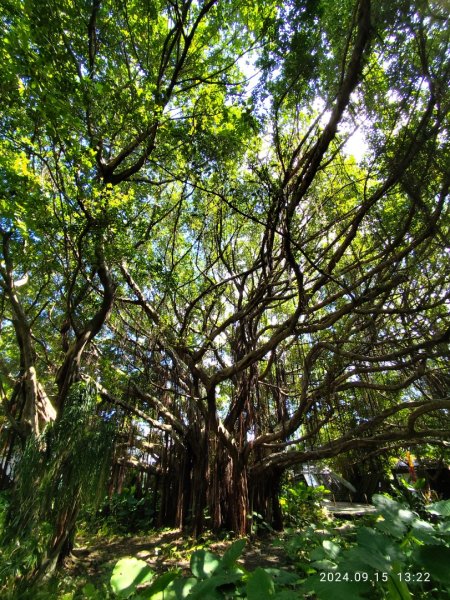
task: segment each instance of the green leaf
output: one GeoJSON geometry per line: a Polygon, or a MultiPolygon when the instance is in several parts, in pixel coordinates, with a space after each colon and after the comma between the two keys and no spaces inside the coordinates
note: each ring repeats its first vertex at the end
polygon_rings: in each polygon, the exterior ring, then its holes
{"type": "Polygon", "coordinates": [[[450,517],[450,500],[443,500],[429,505],[425,508],[428,512],[432,514],[446,517],[450,517]]]}
{"type": "Polygon", "coordinates": [[[327,555],[333,560],[337,558],[341,550],[340,546],[336,544],[329,540],[324,540],[322,543],[323,548],[324,548],[327,555]]]}
{"type": "Polygon", "coordinates": [[[82,591],[85,598],[95,598],[97,591],[95,587],[92,583],[87,583],[87,584],[83,586],[82,591]]]}
{"type": "Polygon", "coordinates": [[[357,536],[358,546],[352,548],[343,555],[348,563],[348,568],[354,570],[366,571],[368,566],[377,571],[386,572],[390,572],[392,561],[401,558],[401,553],[391,541],[389,538],[376,531],[371,530],[365,527],[359,529],[357,536]]]}
{"type": "Polygon", "coordinates": [[[191,591],[198,581],[194,578],[185,578],[181,577],[172,581],[164,591],[163,598],[165,600],[183,600],[188,597],[191,591]]]}
{"type": "Polygon", "coordinates": [[[438,524],[437,531],[441,534],[445,536],[446,536],[450,535],[450,521],[447,521],[447,520],[443,522],[438,524]]]}
{"type": "Polygon", "coordinates": [[[264,568],[265,572],[274,579],[275,585],[291,585],[297,583],[300,579],[300,575],[296,572],[290,572],[283,569],[275,568],[264,568]]]}
{"type": "Polygon", "coordinates": [[[432,579],[443,583],[450,584],[450,571],[449,567],[450,563],[450,548],[447,546],[434,545],[432,546],[429,545],[418,548],[415,556],[416,560],[416,564],[420,566],[423,571],[430,573],[432,579]]]}
{"type": "Polygon", "coordinates": [[[321,559],[323,560],[318,560],[311,563],[311,566],[319,570],[325,570],[329,571],[331,570],[335,570],[337,567],[336,563],[331,561],[327,559],[321,559]]]}
{"type": "Polygon", "coordinates": [[[175,572],[168,572],[156,578],[154,582],[140,594],[145,600],[166,600],[166,594],[165,592],[170,584],[177,578],[178,574],[175,572]]]}
{"type": "Polygon", "coordinates": [[[302,587],[300,591],[311,592],[315,592],[320,600],[360,600],[366,597],[360,594],[365,594],[370,588],[368,583],[360,582],[355,582],[335,581],[331,582],[325,581],[321,581],[319,575],[314,575],[308,579],[302,587]]]}
{"type": "Polygon", "coordinates": [[[299,597],[298,593],[293,591],[294,590],[283,590],[281,591],[276,593],[274,597],[273,596],[274,600],[297,600],[300,598],[299,597]]]}
{"type": "Polygon", "coordinates": [[[246,539],[241,539],[234,542],[226,551],[220,561],[220,568],[225,570],[230,568],[234,565],[236,561],[241,555],[246,543],[246,539]]]}
{"type": "Polygon", "coordinates": [[[389,575],[387,583],[387,588],[388,592],[387,597],[390,600],[411,600],[412,598],[411,594],[405,582],[400,580],[397,574],[393,573],[389,575]]]}
{"type": "Polygon", "coordinates": [[[193,600],[203,600],[207,598],[216,598],[216,589],[222,586],[236,583],[238,581],[242,578],[242,573],[229,573],[231,574],[213,575],[207,579],[199,582],[191,589],[189,598],[193,600]]]}
{"type": "Polygon", "coordinates": [[[439,539],[435,535],[435,529],[432,524],[429,523],[420,519],[416,519],[412,524],[411,531],[415,538],[420,541],[426,544],[439,544],[439,539]]]}
{"type": "Polygon", "coordinates": [[[379,495],[375,495],[372,500],[375,505],[384,519],[383,521],[379,521],[375,524],[377,529],[394,537],[403,538],[409,524],[415,519],[416,515],[411,511],[405,508],[397,502],[385,496],[379,495]]]}
{"type": "Polygon", "coordinates": [[[116,563],[110,580],[110,584],[113,592],[121,598],[128,598],[136,591],[136,586],[151,580],[154,574],[153,570],[144,561],[134,558],[123,558],[116,563]]]}
{"type": "Polygon", "coordinates": [[[275,592],[274,582],[268,573],[262,568],[258,567],[248,578],[246,586],[246,591],[248,600],[264,600],[273,599],[275,592]]]}
{"type": "Polygon", "coordinates": [[[321,560],[325,558],[326,554],[323,548],[322,547],[318,547],[311,551],[309,555],[310,560],[314,561],[319,560],[321,560]]]}
{"type": "Polygon", "coordinates": [[[212,575],[220,565],[220,561],[217,556],[209,551],[202,549],[193,553],[190,560],[190,567],[193,574],[199,579],[204,579],[212,575]]]}

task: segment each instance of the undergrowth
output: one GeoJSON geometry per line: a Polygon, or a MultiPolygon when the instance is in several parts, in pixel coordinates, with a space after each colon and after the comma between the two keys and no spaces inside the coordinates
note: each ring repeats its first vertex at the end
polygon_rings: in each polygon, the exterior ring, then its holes
{"type": "Polygon", "coordinates": [[[334,519],[321,524],[311,523],[301,529],[288,531],[280,541],[291,562],[291,569],[257,567],[251,570],[244,569],[241,559],[246,539],[235,540],[221,556],[213,552],[207,547],[212,540],[207,538],[201,541],[186,540],[163,549],[163,558],[182,559],[190,554],[189,569],[173,568],[163,573],[157,573],[144,561],[135,557],[121,558],[103,578],[89,581],[86,577],[63,577],[53,578],[19,596],[13,590],[3,589],[3,597],[8,600],[83,600],[116,600],[120,598],[132,600],[231,600],[241,598],[251,600],[293,600],[298,598],[324,600],[358,599],[377,600],[408,600],[414,598],[429,600],[444,600],[450,596],[450,501],[442,501],[426,506],[424,518],[404,504],[386,496],[376,495],[373,500],[377,508],[377,514],[338,527],[334,519]]]}

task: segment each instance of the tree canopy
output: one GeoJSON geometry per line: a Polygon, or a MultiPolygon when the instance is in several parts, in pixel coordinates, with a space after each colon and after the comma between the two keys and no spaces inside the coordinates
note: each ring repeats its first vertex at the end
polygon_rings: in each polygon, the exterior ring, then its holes
{"type": "MultiPolygon", "coordinates": [[[[114,467],[141,469],[158,493],[159,520],[201,530],[207,513],[213,526],[245,532],[252,509],[274,522],[278,520],[277,490],[285,468],[358,449],[368,455],[424,444],[446,447],[450,431],[448,352],[449,335],[448,202],[450,179],[449,132],[450,78],[448,10],[442,0],[396,0],[388,4],[359,0],[320,1],[148,0],[8,0],[2,4],[0,144],[1,437],[3,476],[30,439],[41,439],[53,421],[66,427],[81,384],[97,393],[96,418],[115,424],[110,431],[114,467]],[[360,156],[351,155],[349,142],[357,131],[362,144],[360,156]]],[[[59,527],[58,553],[74,519],[59,527]]]]}

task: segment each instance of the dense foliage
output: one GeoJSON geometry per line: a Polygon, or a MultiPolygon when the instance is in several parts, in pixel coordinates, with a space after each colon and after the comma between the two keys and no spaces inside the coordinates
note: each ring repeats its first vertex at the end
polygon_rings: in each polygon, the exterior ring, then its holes
{"type": "MultiPolygon", "coordinates": [[[[113,597],[147,600],[176,600],[201,598],[222,599],[245,598],[252,600],[291,600],[310,597],[326,600],[354,598],[405,600],[413,598],[447,598],[450,587],[448,564],[450,557],[450,502],[438,502],[427,507],[428,517],[425,521],[402,504],[382,495],[373,497],[378,510],[372,527],[361,525],[351,530],[351,537],[339,537],[331,527],[327,529],[311,527],[293,535],[288,544],[296,569],[260,568],[248,572],[237,562],[245,545],[245,540],[235,541],[221,557],[205,549],[197,550],[190,558],[191,577],[182,577],[175,571],[156,576],[144,561],[133,558],[123,558],[115,565],[110,582],[113,597]],[[430,514],[436,518],[432,523],[430,514]]],[[[96,590],[92,590],[91,598],[95,598],[96,590]]]]}
{"type": "MultiPolygon", "coordinates": [[[[56,526],[33,565],[41,574],[70,550],[78,509],[94,500],[88,482],[93,462],[108,469],[105,485],[110,497],[133,485],[142,497],[150,494],[155,525],[176,525],[200,533],[205,526],[246,534],[254,513],[275,528],[283,525],[279,499],[285,470],[305,462],[353,453],[358,463],[376,455],[421,446],[448,449],[450,403],[448,362],[449,320],[448,230],[450,75],[448,10],[439,0],[352,1],[182,0],[8,0],[1,5],[0,212],[0,307],[1,351],[0,478],[15,508],[23,501],[26,485],[35,485],[37,499],[47,498],[50,490],[75,502],[37,505],[27,515],[56,526]],[[89,426],[73,424],[74,399],[89,426]],[[90,389],[92,414],[83,413],[83,390],[90,389]],[[350,142],[358,131],[362,151],[353,157],[350,142]],[[93,453],[76,463],[77,453],[89,447],[93,453]],[[21,474],[26,461],[33,472],[27,480],[21,474]]],[[[13,538],[15,514],[6,518],[13,538]]]]}

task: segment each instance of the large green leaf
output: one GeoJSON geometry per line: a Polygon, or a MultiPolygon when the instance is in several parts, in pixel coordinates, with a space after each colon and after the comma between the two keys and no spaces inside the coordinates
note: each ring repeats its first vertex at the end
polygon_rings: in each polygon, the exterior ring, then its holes
{"type": "Polygon", "coordinates": [[[320,575],[314,575],[308,579],[302,587],[300,591],[311,592],[315,592],[320,600],[359,600],[364,598],[363,594],[365,594],[370,588],[370,584],[362,582],[328,581],[324,581],[320,579],[320,575]]]}
{"type": "Polygon", "coordinates": [[[325,551],[329,558],[333,560],[337,559],[338,555],[339,555],[341,550],[340,546],[329,540],[325,540],[321,543],[325,551]]]}
{"type": "Polygon", "coordinates": [[[436,502],[429,505],[426,508],[427,511],[432,514],[446,517],[450,517],[450,500],[441,500],[443,501],[436,502]]]}
{"type": "Polygon", "coordinates": [[[110,582],[113,592],[121,598],[129,598],[135,591],[137,585],[142,584],[151,580],[154,574],[153,570],[142,560],[128,557],[119,560],[114,567],[110,582]]]}
{"type": "Polygon", "coordinates": [[[357,537],[358,545],[350,549],[344,553],[343,558],[345,557],[347,568],[352,570],[366,571],[368,567],[381,572],[388,572],[393,561],[401,558],[401,552],[392,542],[389,538],[376,531],[363,527],[358,530],[357,537]]]}
{"type": "Polygon", "coordinates": [[[150,586],[140,593],[141,597],[146,600],[168,600],[168,596],[166,592],[170,584],[178,577],[178,573],[174,572],[168,572],[158,577],[152,582],[150,586]]]}
{"type": "Polygon", "coordinates": [[[204,579],[211,576],[216,571],[220,564],[220,559],[213,553],[207,550],[202,549],[194,552],[191,557],[190,562],[190,567],[193,574],[200,579],[204,579]]]}
{"type": "Polygon", "coordinates": [[[412,524],[411,531],[414,537],[421,542],[428,544],[439,544],[439,538],[435,536],[436,531],[432,524],[427,522],[420,519],[415,519],[412,524]]]}
{"type": "Polygon", "coordinates": [[[246,543],[246,539],[242,538],[244,539],[237,540],[227,549],[220,561],[220,568],[225,570],[230,568],[234,565],[236,561],[241,555],[246,543]]]}
{"type": "Polygon", "coordinates": [[[416,518],[416,515],[411,511],[392,499],[382,495],[374,495],[372,499],[373,502],[382,516],[384,520],[376,522],[376,528],[386,534],[399,538],[403,537],[409,524],[416,518]]]}
{"type": "Polygon", "coordinates": [[[297,600],[300,598],[299,597],[298,593],[293,591],[294,590],[283,590],[281,591],[276,593],[274,597],[273,596],[274,600],[297,600]]]}
{"type": "Polygon", "coordinates": [[[406,583],[400,579],[398,575],[393,572],[389,577],[386,585],[388,590],[387,597],[390,600],[411,600],[412,598],[411,594],[406,583]]]}
{"type": "Polygon", "coordinates": [[[273,599],[275,592],[274,582],[268,573],[262,568],[258,567],[248,578],[246,586],[246,591],[248,600],[268,600],[273,599]]]}
{"type": "Polygon", "coordinates": [[[230,573],[228,574],[222,574],[214,575],[197,583],[191,590],[189,597],[189,599],[196,600],[203,600],[207,598],[215,598],[217,594],[216,590],[222,586],[237,583],[242,577],[242,573],[230,573]]]}
{"type": "Polygon", "coordinates": [[[420,566],[423,571],[430,573],[432,579],[443,583],[450,584],[450,547],[438,545],[428,545],[419,547],[415,555],[416,564],[420,566]]]}
{"type": "Polygon", "coordinates": [[[297,583],[301,579],[298,572],[290,572],[283,569],[266,567],[264,569],[267,574],[272,577],[276,585],[291,585],[297,583]]]}
{"type": "Polygon", "coordinates": [[[180,577],[169,584],[167,588],[164,593],[164,600],[183,600],[188,597],[191,591],[198,581],[194,578],[182,578],[180,577]]]}

